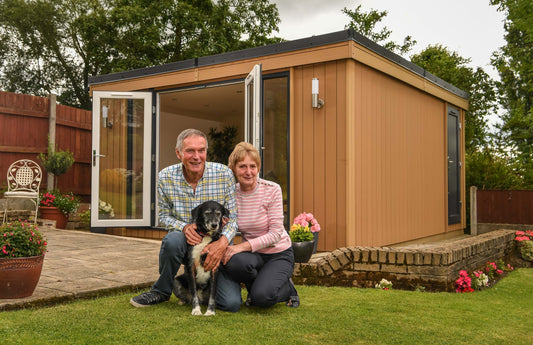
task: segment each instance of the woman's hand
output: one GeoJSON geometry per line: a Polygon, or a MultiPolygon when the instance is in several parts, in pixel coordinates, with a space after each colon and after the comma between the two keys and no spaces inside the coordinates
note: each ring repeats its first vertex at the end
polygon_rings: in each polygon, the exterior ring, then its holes
{"type": "Polygon", "coordinates": [[[231,258],[234,255],[241,252],[249,252],[251,251],[251,247],[248,241],[241,243],[237,245],[230,246],[227,248],[222,260],[222,263],[225,265],[231,258]]]}

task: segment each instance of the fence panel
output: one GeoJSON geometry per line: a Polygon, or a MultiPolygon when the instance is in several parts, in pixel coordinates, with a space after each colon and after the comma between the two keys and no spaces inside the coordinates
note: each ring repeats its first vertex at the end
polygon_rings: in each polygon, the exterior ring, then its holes
{"type": "Polygon", "coordinates": [[[477,190],[477,223],[483,223],[512,224],[533,224],[533,190],[477,190]]]}
{"type": "MultiPolygon", "coordinates": [[[[5,92],[0,91],[0,189],[6,188],[5,175],[10,164],[14,161],[20,159],[32,159],[40,164],[37,158],[38,154],[47,151],[49,129],[50,107],[50,99],[42,97],[5,92]]],[[[58,180],[58,189],[65,191],[71,191],[87,200],[90,195],[92,115],[90,111],[75,108],[57,104],[56,111],[55,143],[59,149],[71,151],[74,155],[75,162],[72,168],[65,174],[60,176],[58,180]]],[[[47,178],[43,179],[42,189],[47,188],[47,178]]]]}

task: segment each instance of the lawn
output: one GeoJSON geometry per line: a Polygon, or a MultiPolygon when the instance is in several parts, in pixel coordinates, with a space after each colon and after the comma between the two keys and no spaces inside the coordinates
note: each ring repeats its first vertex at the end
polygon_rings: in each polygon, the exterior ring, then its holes
{"type": "Polygon", "coordinates": [[[174,296],[170,302],[147,308],[137,309],[129,305],[129,299],[135,294],[125,294],[39,309],[0,312],[0,343],[5,344],[307,344],[470,344],[474,343],[493,344],[531,344],[533,337],[531,318],[533,307],[533,269],[518,269],[489,289],[473,293],[436,293],[390,290],[305,286],[298,286],[302,304],[298,309],[286,308],[282,303],[271,309],[242,308],[240,312],[233,314],[218,311],[215,317],[192,317],[189,306],[179,306],[174,296]]]}

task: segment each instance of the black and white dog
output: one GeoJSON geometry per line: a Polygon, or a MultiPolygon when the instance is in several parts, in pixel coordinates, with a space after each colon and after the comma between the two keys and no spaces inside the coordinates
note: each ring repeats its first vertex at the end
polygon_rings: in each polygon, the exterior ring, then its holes
{"type": "Polygon", "coordinates": [[[201,251],[211,242],[219,239],[221,235],[223,226],[223,217],[229,218],[229,211],[216,201],[208,201],[201,204],[192,210],[192,221],[196,223],[197,227],[197,233],[202,236],[202,242],[194,246],[187,244],[187,252],[184,264],[185,266],[185,273],[175,278],[173,292],[179,299],[186,303],[192,304],[192,315],[202,315],[200,305],[208,305],[205,315],[215,315],[216,279],[217,281],[218,270],[214,273],[211,271],[204,271],[203,266],[207,254],[200,255],[201,251]]]}

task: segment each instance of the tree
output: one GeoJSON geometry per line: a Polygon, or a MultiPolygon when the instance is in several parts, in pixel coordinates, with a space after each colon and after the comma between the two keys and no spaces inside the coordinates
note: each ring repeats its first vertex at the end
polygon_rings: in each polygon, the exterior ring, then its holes
{"type": "Polygon", "coordinates": [[[504,24],[506,45],[493,55],[492,65],[498,70],[501,80],[498,86],[501,96],[500,102],[505,111],[502,117],[501,134],[501,144],[506,150],[514,153],[514,157],[527,173],[523,176],[528,182],[528,186],[533,186],[533,172],[529,172],[533,165],[533,29],[533,2],[529,0],[490,0],[491,5],[498,6],[498,10],[506,13],[506,19],[504,24]]]}
{"type": "Polygon", "coordinates": [[[53,92],[59,93],[58,101],[64,104],[90,109],[91,103],[87,89],[89,76],[117,72],[167,63],[202,56],[221,53],[278,42],[280,38],[268,38],[272,31],[276,31],[280,20],[277,7],[266,0],[83,0],[55,0],[43,1],[21,0],[3,0],[0,5],[0,88],[13,92],[20,92],[43,96],[53,92]]]}
{"type": "Polygon", "coordinates": [[[402,45],[391,41],[386,42],[392,32],[386,27],[384,27],[378,32],[375,26],[389,13],[386,11],[379,12],[373,9],[372,9],[367,13],[361,11],[361,4],[354,11],[350,10],[345,7],[341,11],[350,17],[351,19],[349,24],[344,27],[347,28],[353,29],[359,33],[377,43],[381,44],[386,48],[401,55],[408,53],[417,42],[410,36],[406,36],[402,45]]]}
{"type": "Polygon", "coordinates": [[[488,133],[487,130],[487,119],[490,114],[496,112],[497,102],[495,88],[495,83],[490,76],[479,67],[475,69],[468,66],[470,59],[463,58],[456,52],[451,52],[447,48],[440,45],[430,46],[418,54],[412,56],[411,61],[417,65],[425,69],[436,76],[469,93],[469,109],[466,114],[465,119],[465,150],[467,154],[477,151],[486,146],[488,133]]]}

